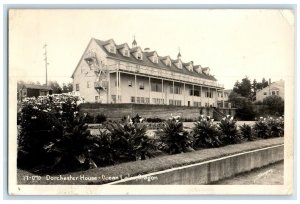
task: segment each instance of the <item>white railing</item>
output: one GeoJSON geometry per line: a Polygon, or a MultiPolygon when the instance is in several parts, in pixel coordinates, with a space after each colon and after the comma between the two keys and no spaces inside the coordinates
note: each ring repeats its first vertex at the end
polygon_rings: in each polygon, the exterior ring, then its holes
{"type": "MultiPolygon", "coordinates": [[[[127,66],[120,66],[119,70],[129,71],[132,72],[141,74],[145,74],[157,77],[162,77],[170,79],[178,80],[179,81],[192,82],[196,84],[203,85],[212,86],[222,88],[224,88],[224,85],[219,83],[204,79],[203,79],[196,77],[191,76],[187,76],[169,71],[165,70],[159,70],[149,67],[146,68],[138,66],[139,67],[127,66]]],[[[106,66],[109,67],[106,69],[111,70],[117,70],[119,66],[113,65],[110,66],[106,66]]]]}

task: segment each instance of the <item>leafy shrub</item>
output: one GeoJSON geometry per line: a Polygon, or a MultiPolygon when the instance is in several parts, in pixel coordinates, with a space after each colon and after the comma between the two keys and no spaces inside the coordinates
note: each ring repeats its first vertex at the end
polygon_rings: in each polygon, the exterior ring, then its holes
{"type": "Polygon", "coordinates": [[[244,138],[250,141],[253,141],[254,139],[253,135],[252,134],[252,129],[250,125],[246,125],[245,122],[243,125],[239,126],[241,133],[241,134],[243,137],[244,138]]]}
{"type": "Polygon", "coordinates": [[[263,100],[263,104],[268,106],[268,110],[269,114],[274,115],[280,115],[284,114],[284,102],[282,98],[276,95],[272,95],[267,97],[263,100]]]}
{"type": "Polygon", "coordinates": [[[63,172],[100,166],[107,163],[111,163],[110,159],[99,159],[99,154],[95,150],[103,145],[99,139],[91,136],[86,123],[87,119],[86,116],[79,117],[77,109],[76,98],[69,96],[63,96],[63,98],[44,97],[43,100],[39,99],[35,100],[31,99],[25,102],[22,109],[20,129],[20,133],[18,137],[18,167],[27,169],[38,173],[55,171],[56,172],[63,172]]]}
{"type": "Polygon", "coordinates": [[[216,124],[214,124],[214,119],[210,119],[210,117],[203,117],[202,114],[199,118],[199,121],[194,124],[193,131],[194,143],[194,147],[198,148],[201,147],[208,147],[206,148],[214,147],[218,147],[222,146],[222,143],[220,139],[219,138],[219,132],[218,128],[216,124]]]}
{"type": "Polygon", "coordinates": [[[260,117],[258,121],[256,121],[253,127],[253,129],[255,136],[259,137],[260,138],[269,138],[271,137],[269,127],[267,123],[266,118],[264,118],[260,117]]]}
{"type": "Polygon", "coordinates": [[[270,137],[280,137],[284,135],[284,121],[281,117],[276,119],[271,117],[267,119],[267,124],[269,128],[269,133],[270,137]]]}
{"type": "Polygon", "coordinates": [[[191,148],[193,141],[188,132],[183,129],[183,123],[177,119],[173,118],[168,120],[164,123],[164,127],[162,129],[159,133],[160,137],[162,143],[161,148],[162,149],[170,154],[175,154],[183,152],[189,151],[189,148],[191,148]]]}
{"type": "Polygon", "coordinates": [[[95,118],[95,123],[102,123],[106,121],[107,119],[107,117],[103,114],[98,114],[95,118]]]}
{"type": "Polygon", "coordinates": [[[43,168],[43,166],[51,165],[51,155],[48,154],[45,148],[49,143],[54,142],[58,139],[62,137],[63,126],[55,116],[55,114],[46,112],[40,109],[36,106],[30,104],[23,107],[22,111],[22,115],[20,125],[20,133],[18,137],[18,154],[17,163],[18,167],[28,169],[39,168],[43,168]]]}
{"type": "Polygon", "coordinates": [[[219,126],[221,135],[220,137],[222,141],[225,145],[230,144],[236,144],[240,142],[241,140],[240,135],[237,128],[236,121],[229,115],[225,116],[220,122],[219,126]]]}
{"type": "Polygon", "coordinates": [[[114,123],[108,124],[107,128],[111,132],[112,142],[112,147],[115,151],[115,155],[118,159],[122,159],[128,161],[133,161],[139,159],[144,160],[148,157],[152,157],[152,152],[155,151],[156,147],[153,139],[147,137],[146,132],[146,125],[139,123],[126,122],[125,124],[119,123],[114,123]]]}
{"type": "Polygon", "coordinates": [[[90,147],[92,147],[89,151],[89,153],[92,157],[95,162],[98,166],[104,166],[114,164],[115,160],[114,155],[114,150],[112,146],[112,140],[111,135],[107,130],[101,131],[103,130],[99,130],[100,133],[97,135],[93,136],[93,139],[94,145],[90,147]]]}
{"type": "Polygon", "coordinates": [[[88,125],[84,122],[86,121],[84,117],[78,117],[71,121],[67,121],[67,124],[62,133],[63,137],[55,141],[48,144],[45,148],[47,151],[53,155],[55,162],[52,167],[57,169],[76,170],[81,170],[90,168],[97,167],[93,157],[95,157],[98,155],[92,155],[90,150],[95,148],[97,146],[95,138],[90,135],[90,131],[87,129],[88,125]]]}

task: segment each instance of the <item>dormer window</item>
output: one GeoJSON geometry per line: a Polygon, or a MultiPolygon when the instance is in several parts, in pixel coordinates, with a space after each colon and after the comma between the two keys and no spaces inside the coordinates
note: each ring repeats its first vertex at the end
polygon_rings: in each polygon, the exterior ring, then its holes
{"type": "Polygon", "coordinates": [[[109,48],[109,52],[113,53],[117,53],[115,51],[115,46],[110,46],[109,48]]]}
{"type": "Polygon", "coordinates": [[[166,66],[171,66],[171,61],[169,60],[166,61],[166,66]]]}
{"type": "Polygon", "coordinates": [[[129,56],[129,50],[125,49],[124,52],[124,56],[130,57],[129,56]]]}
{"type": "Polygon", "coordinates": [[[142,53],[137,53],[137,59],[142,60],[142,53]]]}
{"type": "Polygon", "coordinates": [[[178,66],[179,67],[177,68],[182,69],[182,65],[179,61],[178,66]]]}
{"type": "Polygon", "coordinates": [[[157,64],[158,64],[158,57],[154,56],[153,58],[153,62],[157,64]]]}

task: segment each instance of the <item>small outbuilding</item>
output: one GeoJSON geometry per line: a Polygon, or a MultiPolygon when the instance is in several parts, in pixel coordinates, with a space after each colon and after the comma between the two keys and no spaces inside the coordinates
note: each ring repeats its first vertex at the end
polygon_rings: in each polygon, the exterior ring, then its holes
{"type": "Polygon", "coordinates": [[[19,93],[19,99],[21,100],[26,97],[32,97],[45,96],[49,94],[52,94],[53,89],[49,86],[43,85],[38,85],[26,84],[22,86],[18,93],[19,93]]]}

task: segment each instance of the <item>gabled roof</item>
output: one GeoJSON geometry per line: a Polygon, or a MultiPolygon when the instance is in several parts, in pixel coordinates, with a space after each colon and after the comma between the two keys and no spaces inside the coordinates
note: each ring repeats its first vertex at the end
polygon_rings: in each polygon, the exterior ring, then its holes
{"type": "Polygon", "coordinates": [[[29,84],[25,84],[24,83],[23,88],[32,89],[47,90],[53,90],[50,86],[40,85],[29,84]]]}
{"type": "Polygon", "coordinates": [[[118,49],[122,49],[120,48],[128,47],[129,48],[128,44],[126,43],[122,43],[124,44],[118,45],[115,47],[118,49]]]}
{"type": "Polygon", "coordinates": [[[154,54],[158,55],[156,51],[152,51],[150,52],[145,52],[145,55],[149,57],[152,56],[154,56],[154,54]]]}
{"type": "Polygon", "coordinates": [[[142,52],[142,56],[143,54],[142,60],[136,59],[132,54],[132,52],[134,52],[138,49],[139,49],[143,50],[139,47],[135,47],[130,50],[130,56],[128,57],[123,56],[123,54],[118,50],[117,49],[116,53],[111,53],[107,50],[106,50],[104,46],[106,41],[102,41],[94,38],[95,42],[99,45],[99,47],[103,49],[107,56],[107,57],[120,60],[129,62],[140,65],[147,66],[155,68],[162,70],[166,70],[182,74],[201,78],[209,80],[217,81],[215,77],[214,76],[203,74],[205,73],[192,72],[185,68],[179,69],[173,64],[174,63],[179,62],[177,61],[181,59],[172,60],[171,58],[172,65],[170,66],[165,65],[161,60],[161,57],[159,57],[158,63],[154,63],[148,58],[146,53],[148,52],[142,52]]]}
{"type": "Polygon", "coordinates": [[[171,61],[171,57],[169,56],[162,56],[164,57],[160,56],[159,55],[159,59],[162,60],[170,59],[171,61]]]}

